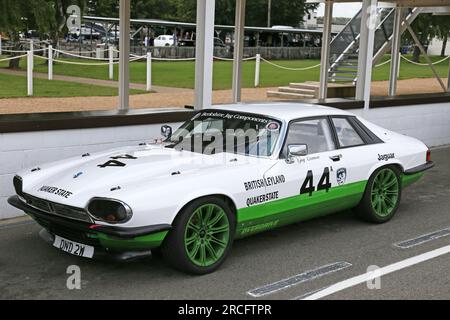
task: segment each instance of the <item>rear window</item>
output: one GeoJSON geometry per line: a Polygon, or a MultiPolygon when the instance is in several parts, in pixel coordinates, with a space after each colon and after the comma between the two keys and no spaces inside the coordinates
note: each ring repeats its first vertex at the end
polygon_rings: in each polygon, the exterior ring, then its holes
{"type": "Polygon", "coordinates": [[[337,135],[339,143],[341,147],[350,147],[362,145],[365,143],[361,137],[346,118],[333,118],[333,123],[336,130],[337,135]]]}

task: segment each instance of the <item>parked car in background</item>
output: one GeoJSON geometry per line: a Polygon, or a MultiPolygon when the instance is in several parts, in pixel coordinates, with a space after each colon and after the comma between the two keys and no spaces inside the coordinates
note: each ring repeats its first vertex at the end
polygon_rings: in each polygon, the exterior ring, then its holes
{"type": "Polygon", "coordinates": [[[164,47],[173,46],[174,44],[174,38],[173,36],[165,35],[160,35],[162,36],[158,36],[154,41],[154,47],[164,47]]]}

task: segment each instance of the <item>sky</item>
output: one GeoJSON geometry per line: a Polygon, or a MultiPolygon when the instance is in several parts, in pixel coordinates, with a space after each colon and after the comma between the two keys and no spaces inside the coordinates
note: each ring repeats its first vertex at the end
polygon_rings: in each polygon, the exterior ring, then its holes
{"type": "MultiPolygon", "coordinates": [[[[333,17],[352,17],[358,12],[361,7],[361,3],[341,3],[337,4],[334,4],[333,9],[333,17]]],[[[318,15],[319,17],[324,15],[324,4],[320,4],[318,11],[318,15]]]]}

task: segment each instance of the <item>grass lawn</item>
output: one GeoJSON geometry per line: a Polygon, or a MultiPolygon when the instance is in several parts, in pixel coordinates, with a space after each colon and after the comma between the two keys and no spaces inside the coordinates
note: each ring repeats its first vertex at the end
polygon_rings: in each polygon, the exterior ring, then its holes
{"type": "MultiPolygon", "coordinates": [[[[50,81],[42,79],[38,79],[34,78],[34,97],[67,97],[90,96],[114,96],[118,95],[117,89],[113,88],[96,86],[60,81],[50,81]]],[[[27,97],[27,82],[26,77],[20,76],[0,74],[0,98],[4,98],[27,97]]],[[[143,91],[132,90],[133,94],[142,93],[143,91]]]]}
{"type": "MultiPolygon", "coordinates": [[[[153,61],[153,85],[186,88],[194,88],[194,73],[195,67],[194,62],[161,62],[153,61]]],[[[262,62],[260,84],[263,87],[283,86],[293,82],[319,81],[319,68],[303,71],[286,71],[262,62]]],[[[54,74],[101,79],[108,79],[108,66],[85,66],[61,64],[54,64],[54,74]]],[[[214,76],[213,83],[214,89],[231,89],[232,62],[216,61],[214,65],[214,76]]],[[[434,76],[431,70],[428,66],[417,66],[402,60],[401,64],[400,79],[419,78],[429,78],[434,76]]],[[[146,83],[146,62],[133,62],[130,66],[131,81],[135,83],[146,83]]],[[[243,62],[243,87],[253,87],[255,65],[254,61],[243,62]]],[[[320,60],[296,60],[292,61],[272,61],[285,67],[296,68],[302,68],[318,64],[320,60]]],[[[390,63],[374,69],[373,80],[388,80],[390,63]]],[[[447,77],[448,69],[448,62],[444,62],[435,66],[441,77],[447,77]]],[[[35,71],[40,72],[47,72],[47,67],[40,60],[36,60],[35,71]]],[[[26,59],[21,60],[21,68],[26,71],[26,59]]],[[[439,61],[442,57],[431,57],[432,61],[439,61]]],[[[118,75],[118,67],[115,65],[115,79],[118,75]]],[[[70,61],[83,62],[89,62],[86,60],[76,60],[70,59],[70,61]]],[[[387,54],[383,61],[390,59],[387,54]]],[[[4,67],[6,63],[0,63],[0,67],[4,67]]],[[[425,63],[423,56],[420,61],[425,63]]]]}

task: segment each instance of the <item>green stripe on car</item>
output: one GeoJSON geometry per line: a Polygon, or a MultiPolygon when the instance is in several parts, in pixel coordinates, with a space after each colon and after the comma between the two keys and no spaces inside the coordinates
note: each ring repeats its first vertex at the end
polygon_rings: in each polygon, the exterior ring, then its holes
{"type": "Polygon", "coordinates": [[[325,190],[316,191],[312,196],[304,195],[299,195],[274,201],[267,203],[238,210],[237,215],[238,224],[236,234],[237,237],[242,237],[296,222],[307,220],[354,207],[359,203],[362,198],[367,182],[368,181],[362,181],[332,188],[328,192],[325,190]]]}

